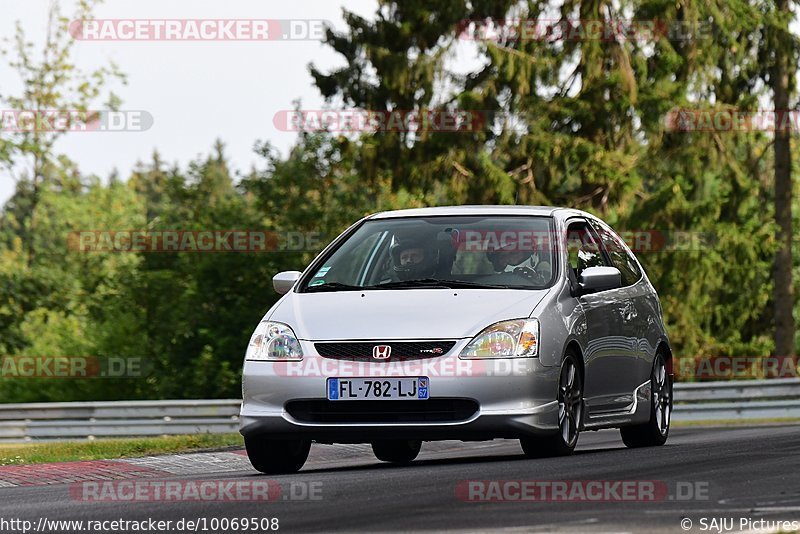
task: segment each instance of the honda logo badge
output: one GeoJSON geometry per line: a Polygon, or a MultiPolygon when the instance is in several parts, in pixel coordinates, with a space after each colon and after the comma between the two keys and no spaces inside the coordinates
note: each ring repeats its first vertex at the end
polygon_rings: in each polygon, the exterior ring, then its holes
{"type": "Polygon", "coordinates": [[[391,354],[391,346],[387,345],[375,345],[373,349],[372,355],[374,359],[383,360],[388,359],[391,354]]]}

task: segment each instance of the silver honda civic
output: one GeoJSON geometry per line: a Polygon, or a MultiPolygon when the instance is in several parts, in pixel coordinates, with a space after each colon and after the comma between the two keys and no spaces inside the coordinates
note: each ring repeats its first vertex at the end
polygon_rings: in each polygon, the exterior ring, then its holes
{"type": "Polygon", "coordinates": [[[579,210],[549,207],[505,206],[458,206],[394,211],[375,214],[358,221],[327,246],[305,270],[278,273],[273,280],[274,289],[284,296],[267,312],[253,333],[245,355],[240,429],[253,467],[264,473],[297,472],[306,461],[312,443],[370,443],[378,460],[408,464],[418,455],[423,441],[519,438],[525,456],[539,457],[571,454],[581,431],[620,427],[622,441],[629,447],[662,445],[668,437],[672,404],[672,355],[656,291],[626,243],[604,221],[579,210]]]}

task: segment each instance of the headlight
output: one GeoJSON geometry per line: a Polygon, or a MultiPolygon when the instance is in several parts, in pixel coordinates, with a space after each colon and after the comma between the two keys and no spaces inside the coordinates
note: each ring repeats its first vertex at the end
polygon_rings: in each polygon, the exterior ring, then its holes
{"type": "Polygon", "coordinates": [[[300,360],[303,356],[300,344],[291,328],[282,323],[263,321],[256,328],[250,340],[246,353],[246,360],[278,361],[283,360],[300,360]]]}
{"type": "Polygon", "coordinates": [[[535,319],[520,319],[500,322],[486,328],[474,338],[461,352],[460,358],[499,358],[522,357],[538,357],[539,322],[535,319]]]}

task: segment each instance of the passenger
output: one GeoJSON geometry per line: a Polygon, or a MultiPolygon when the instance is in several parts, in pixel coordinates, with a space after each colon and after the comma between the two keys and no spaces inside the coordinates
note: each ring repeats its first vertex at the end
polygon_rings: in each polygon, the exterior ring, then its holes
{"type": "Polygon", "coordinates": [[[550,263],[541,259],[540,254],[540,247],[535,245],[530,251],[519,246],[516,241],[507,241],[500,249],[487,252],[486,256],[497,273],[513,272],[538,283],[545,283],[551,278],[552,270],[550,263]]]}

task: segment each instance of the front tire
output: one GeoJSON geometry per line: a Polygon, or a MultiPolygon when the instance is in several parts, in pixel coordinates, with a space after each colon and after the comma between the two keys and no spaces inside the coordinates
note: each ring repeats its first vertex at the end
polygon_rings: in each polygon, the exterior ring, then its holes
{"type": "Polygon", "coordinates": [[[265,474],[285,474],[294,473],[300,470],[306,461],[310,450],[311,440],[271,440],[260,437],[244,437],[245,445],[248,457],[253,467],[258,471],[265,474]]]}
{"type": "Polygon", "coordinates": [[[386,462],[401,464],[406,464],[410,463],[416,458],[420,451],[421,447],[421,440],[381,440],[372,443],[372,449],[377,459],[386,462]]]}
{"type": "Polygon", "coordinates": [[[620,431],[623,442],[628,448],[633,448],[663,445],[667,440],[669,432],[672,407],[672,378],[667,372],[665,360],[662,354],[657,354],[651,374],[651,401],[650,420],[644,424],[622,427],[620,431]]]}
{"type": "Polygon", "coordinates": [[[583,382],[577,363],[577,358],[574,353],[568,352],[562,363],[557,396],[558,406],[558,433],[551,436],[526,438],[519,439],[525,456],[531,458],[538,458],[569,455],[573,453],[578,440],[583,414],[583,382]]]}

